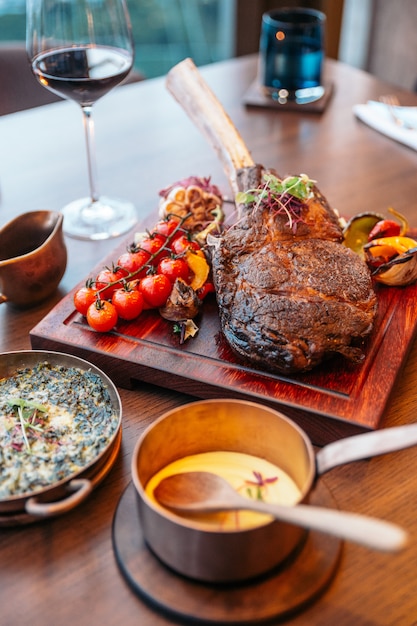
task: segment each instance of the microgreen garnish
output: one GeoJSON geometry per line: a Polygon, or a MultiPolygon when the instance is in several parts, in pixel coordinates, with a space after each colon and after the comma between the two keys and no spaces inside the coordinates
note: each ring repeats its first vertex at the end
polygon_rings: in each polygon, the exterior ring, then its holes
{"type": "Polygon", "coordinates": [[[300,174],[300,176],[291,176],[281,179],[270,173],[263,174],[263,183],[260,187],[243,192],[239,192],[236,196],[236,202],[239,204],[248,204],[255,203],[255,209],[261,206],[268,208],[279,213],[285,212],[288,217],[288,223],[291,229],[295,230],[297,221],[300,221],[300,211],[302,207],[313,195],[313,188],[315,181],[311,179],[305,174],[300,174]]]}
{"type": "Polygon", "coordinates": [[[185,321],[181,321],[173,324],[173,333],[176,334],[180,335],[180,344],[184,343],[185,331],[185,321]]]}
{"type": "Polygon", "coordinates": [[[41,404],[26,399],[18,398],[9,398],[6,403],[16,409],[24,441],[27,448],[30,452],[30,445],[27,434],[27,430],[31,429],[42,433],[42,428],[36,420],[38,412],[47,412],[47,407],[41,404]]]}
{"type": "Polygon", "coordinates": [[[256,495],[255,499],[263,500],[263,488],[270,484],[274,483],[278,480],[277,476],[266,478],[264,478],[260,472],[254,471],[251,473],[253,473],[255,480],[245,480],[246,490],[249,497],[252,497],[252,486],[256,488],[255,491],[256,495]]]}

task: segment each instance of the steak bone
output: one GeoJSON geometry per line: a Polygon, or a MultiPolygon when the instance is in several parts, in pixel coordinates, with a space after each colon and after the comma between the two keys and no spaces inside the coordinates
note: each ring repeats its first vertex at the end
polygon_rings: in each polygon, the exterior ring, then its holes
{"type": "Polygon", "coordinates": [[[255,164],[252,157],[241,136],[216,96],[203,79],[192,59],[188,58],[173,67],[168,73],[166,79],[166,87],[175,99],[181,106],[215,151],[224,169],[234,193],[242,189],[238,179],[240,170],[247,168],[253,168],[255,164]]]}

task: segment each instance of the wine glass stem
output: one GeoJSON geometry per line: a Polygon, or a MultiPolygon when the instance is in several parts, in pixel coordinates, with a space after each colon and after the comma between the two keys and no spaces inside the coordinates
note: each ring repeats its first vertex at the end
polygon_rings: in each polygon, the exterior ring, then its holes
{"type": "Polygon", "coordinates": [[[96,185],[96,172],[95,155],[94,132],[94,122],[92,116],[92,106],[82,106],[83,122],[86,140],[87,158],[90,193],[92,202],[98,201],[99,197],[96,185]]]}

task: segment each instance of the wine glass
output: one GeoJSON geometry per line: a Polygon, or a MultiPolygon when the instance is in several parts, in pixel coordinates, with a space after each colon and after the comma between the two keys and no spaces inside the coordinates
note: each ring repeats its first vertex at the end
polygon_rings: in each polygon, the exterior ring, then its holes
{"type": "Polygon", "coordinates": [[[97,191],[95,167],[94,132],[92,109],[94,103],[122,81],[129,73],[133,65],[134,49],[129,15],[125,0],[27,0],[27,50],[32,66],[32,70],[41,85],[65,98],[73,100],[81,106],[86,140],[90,197],[75,200],[63,208],[65,233],[76,238],[90,240],[99,240],[117,236],[127,231],[136,223],[137,217],[133,203],[101,197],[97,191]]]}

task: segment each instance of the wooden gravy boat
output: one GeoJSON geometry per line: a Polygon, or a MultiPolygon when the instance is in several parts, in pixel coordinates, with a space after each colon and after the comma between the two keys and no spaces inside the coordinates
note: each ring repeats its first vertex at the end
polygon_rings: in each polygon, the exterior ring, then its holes
{"type": "Polygon", "coordinates": [[[50,296],[54,293],[64,274],[67,262],[67,252],[63,236],[63,215],[57,212],[44,210],[22,213],[0,229],[0,303],[6,302],[20,308],[27,308],[36,305],[50,296]]]}

